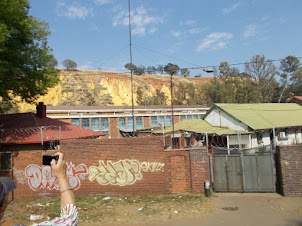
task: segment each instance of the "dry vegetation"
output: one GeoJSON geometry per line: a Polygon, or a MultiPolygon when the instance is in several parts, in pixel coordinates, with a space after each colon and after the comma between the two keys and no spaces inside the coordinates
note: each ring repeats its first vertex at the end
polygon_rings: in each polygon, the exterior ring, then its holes
{"type": "MultiPolygon", "coordinates": [[[[77,204],[80,217],[80,225],[94,225],[113,224],[142,223],[158,221],[169,221],[181,218],[200,218],[210,213],[211,207],[209,200],[204,195],[200,195],[188,193],[182,194],[156,195],[147,194],[123,197],[77,197],[77,204]]],[[[59,215],[60,203],[60,199],[44,199],[42,200],[35,200],[30,202],[17,200],[10,204],[1,223],[4,225],[12,225],[16,223],[21,223],[28,225],[47,220],[48,218],[52,219],[59,215]],[[43,216],[42,220],[30,221],[29,219],[31,215],[36,215],[43,216]]]]}

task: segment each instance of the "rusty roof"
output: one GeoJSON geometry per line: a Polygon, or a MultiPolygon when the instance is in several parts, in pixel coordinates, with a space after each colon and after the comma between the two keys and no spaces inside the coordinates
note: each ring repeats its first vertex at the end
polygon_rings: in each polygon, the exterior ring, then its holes
{"type": "Polygon", "coordinates": [[[105,136],[102,133],[61,121],[56,119],[52,119],[47,117],[39,117],[33,113],[20,113],[18,114],[4,114],[0,115],[0,144],[28,144],[48,142],[52,141],[72,139],[89,138],[96,138],[100,136],[105,136]]]}

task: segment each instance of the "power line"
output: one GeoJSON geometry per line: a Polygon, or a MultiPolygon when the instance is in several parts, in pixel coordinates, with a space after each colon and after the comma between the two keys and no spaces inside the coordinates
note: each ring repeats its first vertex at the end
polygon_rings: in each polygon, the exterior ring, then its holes
{"type": "MultiPolygon", "coordinates": [[[[204,66],[188,68],[182,68],[185,69],[199,69],[212,68],[216,68],[220,66],[218,65],[214,65],[216,66],[204,66]]],[[[251,61],[253,62],[237,63],[227,64],[230,66],[234,66],[243,65],[255,63],[261,63],[258,61],[251,61]]],[[[273,60],[267,59],[269,60],[262,61],[260,61],[265,63],[269,62],[273,62],[285,60],[283,59],[277,59],[273,60]]],[[[297,57],[295,58],[301,59],[302,57],[297,57]]]]}

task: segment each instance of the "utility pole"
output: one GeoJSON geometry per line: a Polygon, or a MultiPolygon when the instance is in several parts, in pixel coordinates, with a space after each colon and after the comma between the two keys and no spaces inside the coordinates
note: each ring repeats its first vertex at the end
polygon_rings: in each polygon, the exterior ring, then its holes
{"type": "Polygon", "coordinates": [[[174,135],[174,116],[173,101],[173,78],[172,80],[173,76],[173,71],[171,74],[171,109],[172,113],[171,111],[172,115],[171,117],[172,121],[172,140],[171,138],[172,144],[172,149],[174,149],[174,141],[173,143],[174,135]]]}

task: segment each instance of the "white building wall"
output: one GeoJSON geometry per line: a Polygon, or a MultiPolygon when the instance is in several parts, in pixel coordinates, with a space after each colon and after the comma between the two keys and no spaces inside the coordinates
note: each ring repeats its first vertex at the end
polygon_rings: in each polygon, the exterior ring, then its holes
{"type": "Polygon", "coordinates": [[[244,124],[240,122],[239,122],[224,112],[218,109],[219,108],[215,108],[206,116],[205,120],[213,126],[222,127],[226,127],[233,130],[238,131],[248,131],[248,127],[244,124]]]}
{"type": "Polygon", "coordinates": [[[301,130],[291,129],[287,129],[286,134],[287,135],[286,138],[281,139],[279,134],[281,133],[276,134],[277,144],[280,145],[289,145],[302,143],[302,137],[301,130]]]}

